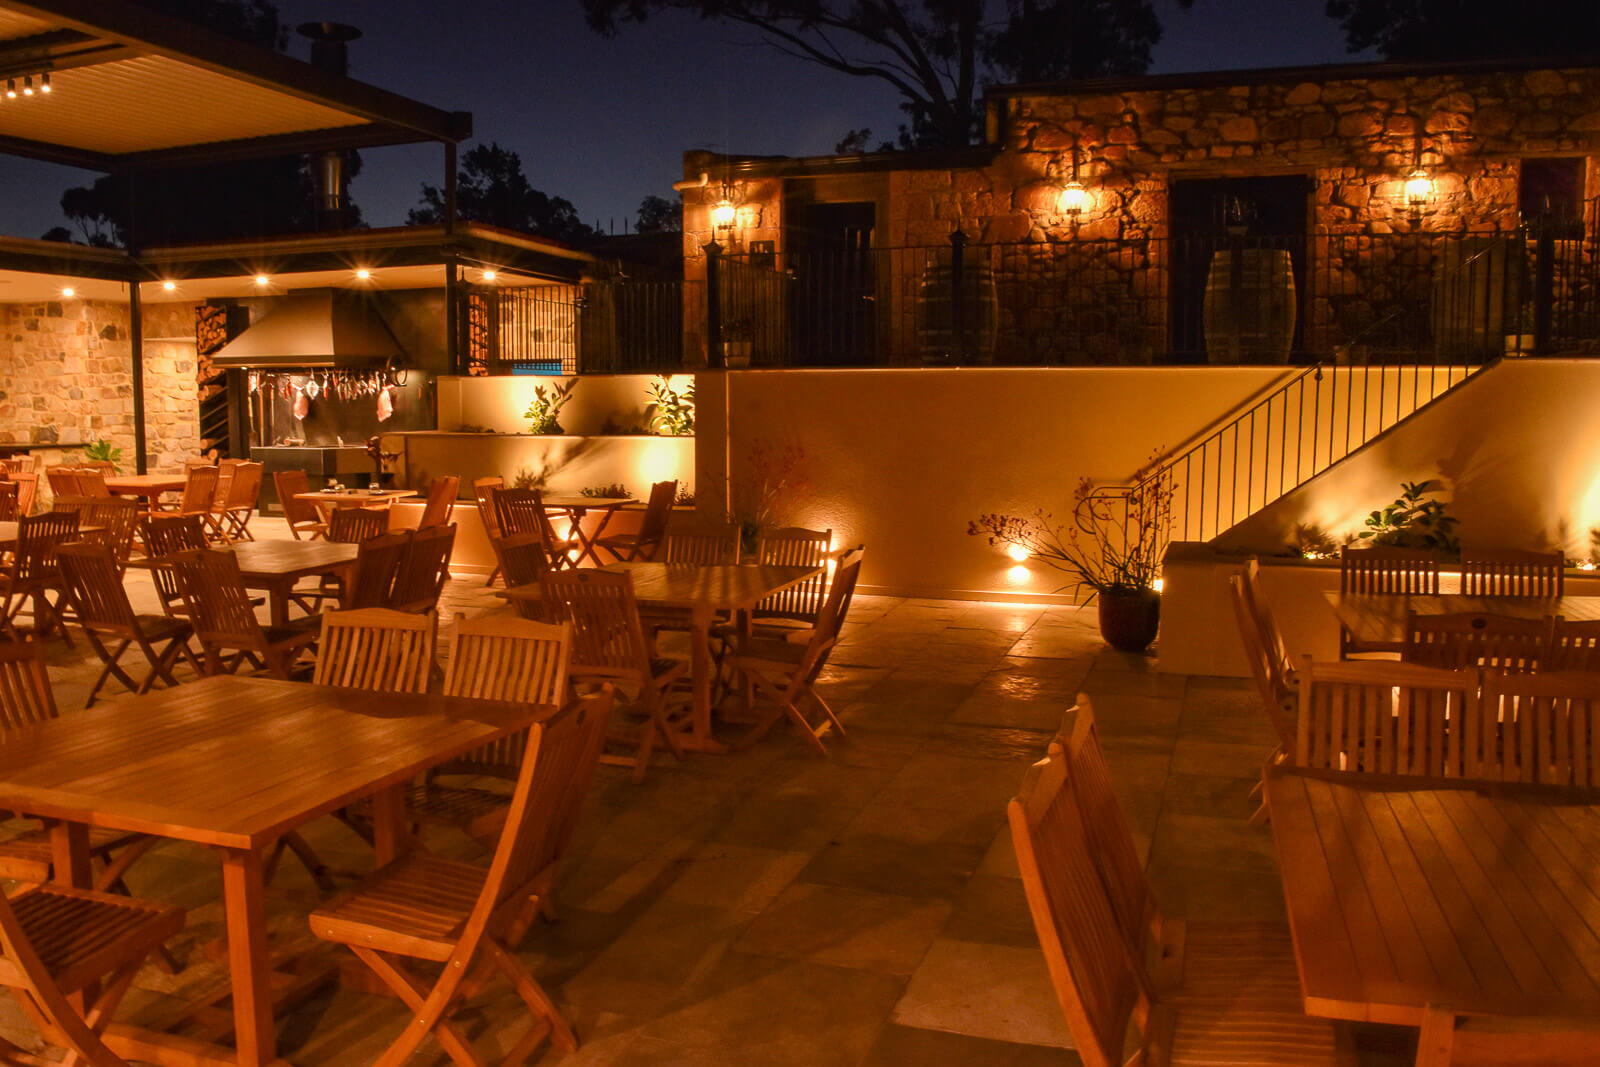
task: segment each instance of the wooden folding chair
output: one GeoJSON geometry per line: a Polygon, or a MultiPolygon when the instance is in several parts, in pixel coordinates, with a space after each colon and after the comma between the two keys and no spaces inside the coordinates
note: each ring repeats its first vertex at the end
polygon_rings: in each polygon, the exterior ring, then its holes
{"type": "MultiPolygon", "coordinates": [[[[784,639],[791,633],[813,627],[827,595],[828,577],[825,568],[813,577],[762,599],[750,613],[752,633],[784,639]]],[[[832,541],[832,529],[819,531],[796,527],[788,527],[764,531],[757,547],[757,563],[764,566],[796,566],[824,568],[827,563],[832,541]]]]}
{"type": "Polygon", "coordinates": [[[481,1067],[482,1061],[450,1017],[459,995],[495,972],[505,976],[534,1017],[529,1030],[512,1045],[503,1063],[520,1064],[547,1038],[561,1051],[575,1051],[578,1041],[546,992],[511,951],[512,935],[564,843],[563,831],[582,799],[581,783],[591,774],[605,735],[612,694],[609,686],[532,727],[498,844],[487,869],[415,851],[389,865],[310,915],[311,930],[320,939],[345,944],[415,1013],[414,1021],[377,1060],[378,1067],[399,1067],[431,1034],[459,1067],[481,1067]],[[430,968],[431,979],[408,968],[406,958],[444,965],[441,971],[430,968]]]}
{"type": "Polygon", "coordinates": [[[90,689],[85,706],[92,707],[101,688],[113,676],[130,692],[141,695],[149,691],[158,679],[169,688],[179,684],[172,671],[180,656],[185,656],[199,674],[201,665],[187,644],[193,630],[188,620],[162,615],[135,614],[110,549],[96,543],[66,543],[55,550],[66,596],[72,601],[88,641],[105,666],[90,689]],[[129,647],[137,647],[149,668],[142,680],[137,681],[118,662],[129,647]],[[115,642],[115,648],[107,648],[107,641],[115,642]]]}
{"type": "MultiPolygon", "coordinates": [[[[340,593],[340,605],[343,610],[390,607],[396,578],[412,540],[412,530],[403,530],[367,538],[360,541],[357,548],[357,556],[351,577],[340,593]]],[[[296,601],[302,600],[302,594],[296,593],[296,601]]]]}
{"type": "Polygon", "coordinates": [[[383,692],[426,693],[433,662],[438,620],[432,613],[415,614],[379,607],[329,612],[321,615],[321,631],[312,683],[383,692]]]}
{"type": "Polygon", "coordinates": [[[639,530],[635,533],[619,534],[603,537],[596,542],[596,546],[610,552],[617,561],[653,560],[665,535],[677,496],[678,484],[676,480],[653,483],[639,530]]]}
{"type": "Polygon", "coordinates": [[[430,487],[423,513],[417,529],[427,529],[448,524],[459,494],[460,478],[454,475],[448,475],[434,480],[430,487]]]}
{"type": "Polygon", "coordinates": [[[225,541],[256,540],[248,527],[259,500],[264,468],[260,462],[242,462],[235,465],[222,496],[220,507],[214,510],[215,525],[225,541]]]}
{"type": "Polygon", "coordinates": [[[46,468],[44,472],[53,497],[66,496],[78,496],[83,495],[80,490],[77,475],[77,468],[69,466],[52,466],[46,468]]]}
{"type": "Polygon", "coordinates": [[[633,767],[633,780],[642,782],[657,738],[665,742],[675,758],[682,759],[682,750],[675,732],[680,728],[668,717],[668,690],[688,669],[683,661],[651,658],[643,632],[631,575],[592,569],[547,572],[542,579],[543,605],[547,621],[572,624],[572,651],[568,674],[573,681],[613,682],[637,694],[627,708],[644,716],[632,737],[618,731],[611,739],[636,748],[632,757],[603,755],[601,761],[633,767]]]}
{"type": "Polygon", "coordinates": [[[474,481],[473,492],[480,521],[496,555],[497,563],[485,582],[485,586],[492,586],[503,570],[499,563],[500,543],[502,535],[493,501],[494,493],[505,485],[501,478],[482,478],[474,481]]]}
{"type": "Polygon", "coordinates": [[[1461,562],[1461,592],[1466,595],[1479,596],[1546,598],[1561,597],[1564,592],[1565,557],[1561,551],[1547,552],[1519,550],[1463,550],[1461,562]]]}
{"type": "Polygon", "coordinates": [[[845,730],[835,714],[816,691],[814,683],[828,659],[844,624],[860,571],[865,549],[858,547],[842,554],[826,599],[816,619],[809,641],[803,645],[768,637],[753,636],[747,641],[735,641],[730,647],[727,661],[737,674],[752,682],[756,696],[771,699],[775,708],[754,726],[742,743],[748,746],[766,735],[777,722],[787,715],[801,730],[818,754],[827,754],[821,738],[832,729],[842,736],[845,730]],[[822,719],[813,724],[800,709],[802,701],[810,701],[822,714],[822,719]]]}
{"type": "MultiPolygon", "coordinates": [[[[561,704],[566,694],[571,629],[568,624],[553,625],[500,617],[470,619],[458,614],[454,641],[445,675],[444,691],[447,696],[546,705],[561,704]]],[[[508,795],[488,789],[439,782],[439,776],[467,776],[517,780],[527,743],[526,734],[520,732],[436,767],[425,783],[411,793],[409,809],[411,816],[420,822],[451,825],[481,840],[497,833],[506,811],[508,795]]]]}
{"type": "Polygon", "coordinates": [[[1299,768],[1442,778],[1478,777],[1484,743],[1479,696],[1481,672],[1474,668],[1457,670],[1386,661],[1315,662],[1308,655],[1296,675],[1300,699],[1294,762],[1299,768]]]}
{"type": "Polygon", "coordinates": [[[1476,667],[1509,672],[1531,672],[1539,669],[1541,658],[1550,648],[1554,630],[1554,618],[1530,619],[1484,613],[1465,612],[1436,615],[1408,614],[1402,660],[1411,663],[1453,669],[1476,667]]]}
{"type": "Polygon", "coordinates": [[[1481,743],[1472,754],[1480,759],[1471,776],[1499,781],[1543,784],[1591,792],[1600,790],[1600,675],[1582,670],[1523,674],[1487,672],[1481,697],[1481,743]]]}
{"type": "Polygon", "coordinates": [[[388,509],[357,507],[336,508],[330,518],[325,536],[327,540],[339,543],[357,544],[388,532],[390,515],[388,509]]]}
{"type": "MultiPolygon", "coordinates": [[[[171,513],[158,513],[141,519],[141,537],[151,564],[150,571],[155,588],[165,614],[172,616],[186,615],[187,611],[175,573],[167,562],[179,552],[202,550],[207,547],[203,521],[200,516],[171,513]]],[[[260,598],[253,598],[252,605],[262,602],[260,598]]]]}
{"type": "Polygon", "coordinates": [[[298,494],[310,492],[309,478],[304,470],[277,471],[273,475],[275,491],[291,533],[295,539],[318,539],[327,528],[315,505],[309,501],[297,499],[298,494]]]}
{"type": "Polygon", "coordinates": [[[1262,602],[1253,595],[1254,587],[1245,575],[1230,577],[1230,591],[1240,635],[1250,669],[1262,699],[1264,711],[1279,740],[1281,755],[1290,753],[1294,750],[1296,708],[1298,700],[1293,673],[1289,668],[1286,651],[1282,651],[1281,638],[1274,626],[1263,625],[1260,609],[1262,602]]]}
{"type": "Polygon", "coordinates": [[[167,564],[174,570],[194,632],[205,652],[206,674],[235,673],[244,663],[283,679],[290,679],[297,660],[317,640],[319,621],[314,618],[297,619],[284,626],[263,626],[255,616],[252,601],[242,582],[236,558],[229,550],[205,550],[176,553],[167,564]]]}
{"type": "Polygon", "coordinates": [[[1569,620],[1558,616],[1554,619],[1550,648],[1541,658],[1541,669],[1547,671],[1600,671],[1600,620],[1569,620]]]}
{"type": "Polygon", "coordinates": [[[30,605],[39,636],[47,636],[53,628],[58,629],[64,642],[70,647],[72,642],[63,622],[60,603],[49,598],[52,592],[59,594],[62,582],[54,551],[59,545],[77,537],[80,516],[75,512],[52,512],[18,519],[17,542],[9,563],[0,567],[0,631],[15,639],[20,638],[15,622],[25,603],[30,605]]]}
{"type": "MultiPolygon", "coordinates": [[[[59,717],[48,675],[41,643],[31,641],[0,641],[0,743],[6,733],[59,717]]],[[[54,848],[49,830],[41,828],[25,831],[0,843],[0,876],[32,884],[50,881],[53,873],[54,848]]],[[[129,866],[158,842],[158,838],[93,827],[89,829],[90,858],[105,863],[105,869],[95,877],[95,888],[127,891],[121,877],[129,866]]]]}
{"type": "Polygon", "coordinates": [[[515,588],[540,582],[543,576],[552,569],[545,548],[545,539],[541,533],[514,534],[502,539],[500,545],[501,568],[508,588],[515,588]]]}
{"type": "MultiPolygon", "coordinates": [[[[1107,882],[1118,866],[1101,854],[1088,828],[1095,816],[1082,808],[1065,748],[1058,738],[1042,761],[1027,770],[1020,792],[1007,806],[1012,839],[1033,921],[1057,997],[1084,1067],[1117,1067],[1126,1063],[1281,1066],[1345,1063],[1330,1023],[1305,1016],[1289,936],[1280,928],[1241,923],[1228,934],[1202,944],[1186,943],[1182,985],[1157,985],[1135,956],[1155,906],[1138,901],[1138,886],[1107,882]],[[1124,893],[1121,912],[1112,903],[1112,893],[1124,893]]],[[[1099,828],[1102,836],[1126,831],[1099,828]]],[[[1159,973],[1165,979],[1175,968],[1159,973]]]]}
{"type": "Polygon", "coordinates": [[[81,466],[74,471],[77,483],[77,495],[92,498],[105,498],[111,495],[105,479],[112,471],[92,466],[81,466]]]}
{"type": "Polygon", "coordinates": [[[95,536],[111,549],[120,575],[126,568],[131,556],[136,533],[143,514],[143,508],[137,500],[108,496],[101,498],[90,498],[79,511],[81,525],[96,527],[98,531],[95,536]]]}
{"type": "Polygon", "coordinates": [[[16,482],[8,479],[0,479],[0,521],[16,521],[19,513],[20,485],[16,482]]]}
{"type": "Polygon", "coordinates": [[[573,566],[572,553],[583,546],[575,537],[564,538],[557,534],[543,502],[542,494],[536,489],[503,488],[493,491],[492,498],[496,512],[498,529],[502,538],[519,534],[538,533],[543,537],[546,554],[552,568],[564,568],[573,566]]]}
{"type": "Polygon", "coordinates": [[[740,544],[740,530],[737,524],[723,523],[704,525],[683,525],[669,528],[657,558],[666,563],[709,565],[732,565],[738,563],[740,544]]]}
{"type": "MultiPolygon", "coordinates": [[[[1439,565],[1437,557],[1427,551],[1376,546],[1358,549],[1346,547],[1341,550],[1340,594],[1375,595],[1437,595],[1439,591],[1439,565]]],[[[1401,651],[1401,643],[1360,643],[1341,623],[1340,640],[1340,658],[1354,654],[1401,651]]]]}
{"type": "Polygon", "coordinates": [[[212,466],[189,466],[185,473],[185,486],[177,506],[177,514],[198,517],[205,528],[210,526],[212,509],[220,474],[219,468],[212,466]]]}
{"type": "Polygon", "coordinates": [[[20,518],[32,514],[37,497],[38,474],[33,472],[12,471],[9,479],[18,486],[17,517],[20,518]]]}
{"type": "Polygon", "coordinates": [[[416,530],[411,538],[396,574],[390,598],[392,607],[402,611],[419,612],[436,607],[444,586],[450,576],[449,567],[456,531],[455,524],[431,526],[416,530]]]}

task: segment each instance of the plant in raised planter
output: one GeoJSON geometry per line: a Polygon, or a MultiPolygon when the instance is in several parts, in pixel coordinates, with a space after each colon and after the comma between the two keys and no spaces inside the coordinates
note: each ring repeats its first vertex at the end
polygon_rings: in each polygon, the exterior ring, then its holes
{"type": "Polygon", "coordinates": [[[110,442],[105,439],[101,438],[85,446],[83,450],[84,456],[87,461],[98,462],[110,462],[117,473],[121,472],[120,462],[123,452],[122,448],[113,446],[110,442]]]}
{"type": "Polygon", "coordinates": [[[745,474],[734,483],[733,520],[740,525],[742,551],[753,552],[762,532],[783,515],[793,495],[803,491],[808,485],[802,470],[805,460],[805,451],[801,446],[792,444],[781,447],[769,440],[757,439],[752,442],[745,474]]]}
{"type": "Polygon", "coordinates": [[[560,412],[570,399],[578,380],[575,376],[564,385],[552,385],[548,391],[544,385],[535,386],[534,396],[523,416],[529,422],[529,433],[544,435],[566,433],[559,421],[560,412]]]}
{"type": "Polygon", "coordinates": [[[585,487],[579,490],[580,495],[586,498],[621,498],[629,496],[627,488],[620,483],[605,484],[585,487]]]}
{"type": "Polygon", "coordinates": [[[654,378],[648,388],[654,412],[649,421],[652,431],[663,436],[689,436],[695,433],[695,385],[692,377],[687,387],[680,392],[673,389],[671,375],[654,378]]]}
{"type": "Polygon", "coordinates": [[[1141,471],[1129,489],[1097,489],[1087,478],[1080,482],[1074,494],[1071,518],[1062,523],[1041,508],[1031,517],[988,513],[969,523],[969,535],[986,537],[990,545],[1003,548],[1015,559],[1032,559],[1073,576],[1077,590],[1087,587],[1098,602],[1101,633],[1112,646],[1124,651],[1143,651],[1155,638],[1159,621],[1160,596],[1157,587],[1163,551],[1171,531],[1175,483],[1166,475],[1146,481],[1141,471]]]}
{"type": "Polygon", "coordinates": [[[1337,555],[1339,551],[1338,545],[1322,526],[1315,523],[1302,523],[1295,526],[1288,547],[1290,553],[1304,559],[1313,560],[1327,559],[1337,555]]]}
{"type": "Polygon", "coordinates": [[[1400,496],[1392,503],[1370,513],[1365,522],[1366,529],[1356,535],[1356,539],[1378,545],[1426,550],[1450,557],[1459,556],[1460,546],[1454,531],[1458,520],[1447,512],[1447,505],[1440,500],[1427,498],[1443,489],[1435,480],[1414,483],[1402,483],[1400,496]]]}

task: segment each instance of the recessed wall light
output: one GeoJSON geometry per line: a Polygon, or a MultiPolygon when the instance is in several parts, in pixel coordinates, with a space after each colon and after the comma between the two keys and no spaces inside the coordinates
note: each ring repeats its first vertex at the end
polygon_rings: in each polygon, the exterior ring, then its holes
{"type": "Polygon", "coordinates": [[[264,274],[257,274],[254,279],[256,285],[259,286],[264,287],[270,284],[270,278],[264,274]]]}
{"type": "Polygon", "coordinates": [[[70,286],[61,288],[61,296],[65,298],[72,298],[75,294],[75,290],[70,286]]]}
{"type": "Polygon", "coordinates": [[[369,270],[366,268],[358,268],[355,273],[356,279],[365,280],[369,279],[371,275],[369,270]]]}
{"type": "Polygon", "coordinates": [[[494,281],[497,275],[495,269],[484,269],[482,272],[482,277],[484,281],[494,281]]]}
{"type": "Polygon", "coordinates": [[[172,280],[166,280],[161,283],[164,291],[174,291],[176,288],[176,282],[172,280]]]}

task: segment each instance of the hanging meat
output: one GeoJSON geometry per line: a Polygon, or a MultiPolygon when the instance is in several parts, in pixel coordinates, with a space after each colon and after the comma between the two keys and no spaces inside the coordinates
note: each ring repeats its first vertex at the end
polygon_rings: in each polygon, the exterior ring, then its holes
{"type": "Polygon", "coordinates": [[[309,400],[305,391],[301,389],[296,389],[293,410],[294,417],[298,420],[304,420],[309,413],[309,400]]]}
{"type": "Polygon", "coordinates": [[[377,419],[380,423],[388,420],[393,415],[393,402],[391,394],[391,387],[385,386],[378,392],[377,407],[377,419]]]}

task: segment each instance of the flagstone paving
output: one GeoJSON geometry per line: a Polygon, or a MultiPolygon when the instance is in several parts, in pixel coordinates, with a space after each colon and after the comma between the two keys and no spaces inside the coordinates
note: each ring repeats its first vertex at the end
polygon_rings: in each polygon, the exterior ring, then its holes
{"type": "MultiPolygon", "coordinates": [[[[580,1051],[540,1062],[571,1064],[1018,1065],[1077,1063],[1031,927],[1005,823],[1004,805],[1079,691],[1091,696],[1116,784],[1164,909],[1177,916],[1270,918],[1284,914],[1269,833],[1248,824],[1251,788],[1274,739],[1244,682],[1161,674],[1155,658],[1110,652],[1099,638],[1092,610],[861,597],[820,686],[849,730],[820,760],[783,727],[754,748],[724,756],[657,757],[644,784],[602,767],[558,888],[559,920],[533,929],[522,951],[581,1037],[580,1051]]],[[[191,907],[189,925],[174,949],[185,967],[175,976],[147,967],[125,1010],[148,1021],[225,975],[212,943],[221,932],[218,865],[205,851],[172,842],[134,866],[127,879],[136,893],[191,907]]],[[[280,1053],[299,1065],[364,1064],[374,1059],[410,1017],[394,1001],[336,987],[281,1019],[280,1053]]],[[[502,987],[490,986],[472,1001],[463,1023],[485,1053],[507,1049],[520,1030],[519,1003],[502,987]]],[[[302,868],[286,860],[271,891],[271,926],[281,939],[302,939],[316,892],[302,868]]],[[[52,644],[50,675],[64,715],[80,708],[98,665],[80,640],[72,651],[52,644]]],[[[370,853],[359,839],[330,818],[309,826],[305,834],[332,867],[353,873],[370,868],[370,853]]],[[[452,579],[441,603],[441,647],[449,648],[455,616],[505,611],[477,576],[452,579]]],[[[1404,1035],[1364,1033],[1362,1063],[1409,1063],[1404,1035]]],[[[7,1000],[0,1033],[31,1046],[38,1040],[7,1000]]],[[[453,856],[482,856],[475,842],[442,835],[428,844],[453,856]]],[[[129,579],[139,610],[158,610],[145,578],[129,579]]],[[[431,1042],[418,1059],[447,1061],[431,1042]]]]}

